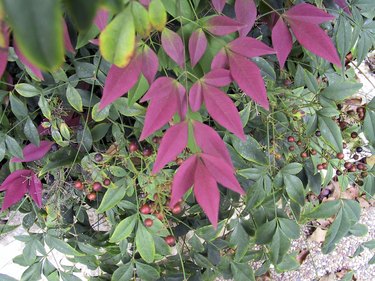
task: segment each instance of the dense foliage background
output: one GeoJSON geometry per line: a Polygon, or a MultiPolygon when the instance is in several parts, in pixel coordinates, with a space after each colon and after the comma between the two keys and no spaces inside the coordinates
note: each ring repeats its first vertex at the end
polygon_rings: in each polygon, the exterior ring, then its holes
{"type": "MultiPolygon", "coordinates": [[[[10,210],[24,213],[23,225],[30,235],[16,237],[25,243],[24,253],[13,260],[26,268],[21,280],[40,280],[42,274],[49,280],[77,280],[75,263],[81,263],[94,270],[100,267],[100,274],[89,280],[130,280],[137,277],[143,280],[213,280],[219,276],[236,280],[251,280],[268,272],[272,265],[278,273],[298,268],[297,252],[289,252],[291,241],[300,237],[300,226],[308,223],[314,228],[316,219],[330,219],[322,251],[329,254],[344,235],[365,235],[367,227],[358,223],[361,209],[358,198],[372,198],[374,191],[375,101],[351,97],[361,89],[354,72],[375,44],[375,6],[372,0],[259,1],[245,0],[228,1],[176,0],[127,1],[113,0],[93,1],[75,0],[2,0],[1,5],[0,69],[2,73],[0,96],[0,141],[2,218],[8,217],[10,210]],[[51,249],[67,255],[74,265],[57,265],[52,262],[51,249]],[[359,191],[349,198],[344,191],[349,187],[359,191]],[[107,227],[98,227],[104,217],[107,227]],[[262,265],[254,271],[253,262],[262,265]],[[98,221],[92,222],[93,209],[98,221]]],[[[12,226],[0,225],[1,234],[13,230],[12,226]]],[[[360,247],[374,247],[373,242],[360,247]]]]}

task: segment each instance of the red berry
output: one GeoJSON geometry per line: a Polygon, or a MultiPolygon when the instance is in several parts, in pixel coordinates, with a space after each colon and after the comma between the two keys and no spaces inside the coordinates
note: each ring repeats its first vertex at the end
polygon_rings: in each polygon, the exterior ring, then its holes
{"type": "Polygon", "coordinates": [[[317,151],[313,149],[312,149],[310,153],[312,154],[310,155],[316,155],[317,153],[317,151]]]}
{"type": "Polygon", "coordinates": [[[294,151],[295,149],[295,145],[294,147],[293,145],[289,147],[289,151],[294,151]]]}
{"type": "Polygon", "coordinates": [[[106,178],[103,182],[103,184],[106,186],[110,185],[111,181],[111,180],[107,178],[107,180],[106,178]]]}
{"type": "Polygon", "coordinates": [[[154,138],[153,136],[152,142],[156,144],[159,144],[161,140],[161,138],[156,136],[154,138]]]}
{"type": "Polygon", "coordinates": [[[164,218],[164,217],[162,213],[159,212],[155,213],[155,214],[158,220],[159,219],[161,222],[164,218]]]}
{"type": "Polygon", "coordinates": [[[351,133],[351,138],[357,138],[358,137],[358,133],[354,132],[351,133]]]}
{"type": "Polygon", "coordinates": [[[176,160],[176,164],[180,166],[181,165],[183,165],[181,164],[185,161],[181,158],[177,158],[176,160]]]}
{"type": "Polygon", "coordinates": [[[78,190],[83,190],[84,188],[84,187],[81,181],[77,181],[74,183],[74,187],[78,190]]]}
{"type": "Polygon", "coordinates": [[[339,153],[337,153],[336,157],[341,160],[342,159],[344,158],[344,154],[341,152],[339,153]]]}
{"type": "Polygon", "coordinates": [[[322,136],[321,135],[321,130],[320,132],[319,130],[315,132],[315,135],[318,137],[322,136]]]}
{"type": "Polygon", "coordinates": [[[358,164],[357,165],[357,169],[361,170],[365,170],[365,165],[361,163],[360,163],[358,164]]]}
{"type": "Polygon", "coordinates": [[[351,165],[353,164],[349,162],[345,162],[344,165],[345,168],[349,170],[353,165],[351,165]]]}
{"type": "Polygon", "coordinates": [[[303,158],[307,158],[308,156],[309,155],[305,152],[303,152],[299,155],[303,158]]]}
{"type": "Polygon", "coordinates": [[[288,138],[288,142],[295,142],[295,138],[293,136],[289,136],[288,138]]]}
{"type": "Polygon", "coordinates": [[[356,172],[357,169],[356,166],[353,165],[349,170],[351,172],[356,172]]]}
{"type": "Polygon", "coordinates": [[[147,157],[151,156],[153,152],[152,148],[145,148],[143,151],[143,156],[147,157]]]}
{"type": "Polygon", "coordinates": [[[151,206],[150,208],[149,204],[145,204],[141,206],[140,211],[142,214],[150,214],[151,212],[151,206]]]}
{"type": "Polygon", "coordinates": [[[173,235],[169,235],[164,238],[164,239],[166,243],[170,246],[174,246],[176,242],[176,240],[174,236],[173,235]]]}
{"type": "Polygon", "coordinates": [[[87,194],[87,199],[90,201],[94,201],[95,200],[97,196],[96,197],[96,193],[92,192],[92,193],[87,194]]]}
{"type": "Polygon", "coordinates": [[[322,163],[323,169],[327,169],[328,165],[328,163],[322,163]]]}
{"type": "Polygon", "coordinates": [[[298,140],[297,143],[298,146],[301,146],[302,145],[302,141],[300,140],[298,140]]]}
{"type": "Polygon", "coordinates": [[[103,188],[102,187],[101,183],[97,182],[94,182],[92,187],[94,191],[99,191],[103,188]]]}
{"type": "Polygon", "coordinates": [[[173,214],[177,215],[177,214],[181,213],[182,209],[181,205],[178,203],[171,209],[173,210],[171,210],[173,214]]]}
{"type": "Polygon", "coordinates": [[[132,153],[138,151],[139,147],[138,149],[138,144],[135,142],[131,142],[129,145],[129,151],[132,153]]]}
{"type": "Polygon", "coordinates": [[[153,220],[149,218],[148,218],[144,220],[144,225],[147,227],[151,227],[153,224],[153,220]]]}
{"type": "Polygon", "coordinates": [[[100,153],[96,153],[98,154],[95,154],[94,158],[96,162],[100,162],[103,161],[103,155],[100,153]]]}
{"type": "Polygon", "coordinates": [[[322,164],[318,164],[317,167],[318,170],[323,170],[324,168],[322,164]]]}

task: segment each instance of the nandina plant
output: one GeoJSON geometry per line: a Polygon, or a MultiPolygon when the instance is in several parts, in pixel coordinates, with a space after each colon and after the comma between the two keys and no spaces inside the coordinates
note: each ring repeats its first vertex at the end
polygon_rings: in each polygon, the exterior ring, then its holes
{"type": "MultiPolygon", "coordinates": [[[[344,235],[365,235],[367,228],[358,222],[361,208],[359,202],[374,196],[375,101],[351,97],[363,87],[356,80],[354,71],[373,47],[375,7],[364,0],[309,1],[199,0],[86,1],[82,0],[3,0],[1,4],[0,69],[1,76],[0,141],[2,218],[12,217],[16,211],[24,214],[22,225],[29,233],[16,238],[26,243],[24,253],[14,258],[14,262],[26,267],[20,280],[39,280],[42,275],[49,280],[77,280],[75,263],[81,263],[98,273],[89,280],[213,280],[218,276],[236,280],[251,280],[268,272],[272,266],[278,272],[297,269],[301,261],[290,249],[291,241],[300,237],[300,226],[318,219],[331,219],[322,250],[329,254],[344,235]],[[66,255],[71,264],[55,264],[52,249],[66,255]],[[348,195],[347,187],[357,191],[348,195]]],[[[15,229],[10,224],[0,228],[3,233],[15,229]]]]}

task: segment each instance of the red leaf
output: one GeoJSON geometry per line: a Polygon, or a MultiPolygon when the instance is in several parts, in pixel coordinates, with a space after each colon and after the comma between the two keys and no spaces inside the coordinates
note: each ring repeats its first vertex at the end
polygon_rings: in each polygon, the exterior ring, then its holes
{"type": "Polygon", "coordinates": [[[285,63],[288,56],[292,49],[293,43],[291,34],[288,27],[287,26],[284,22],[281,16],[272,30],[272,38],[273,46],[276,51],[277,57],[279,61],[280,67],[281,69],[284,68],[285,63]]]}
{"type": "Polygon", "coordinates": [[[314,6],[310,4],[302,3],[295,6],[290,9],[284,14],[286,17],[288,21],[295,21],[302,22],[310,24],[320,24],[331,20],[335,17],[314,6]]]}
{"type": "Polygon", "coordinates": [[[103,9],[99,9],[97,12],[96,16],[94,20],[95,25],[97,26],[100,31],[102,31],[106,26],[108,22],[108,19],[109,15],[108,11],[107,11],[103,9]]]}
{"type": "Polygon", "coordinates": [[[30,180],[29,183],[29,193],[31,197],[39,208],[43,207],[42,206],[42,188],[43,186],[39,178],[38,178],[33,172],[30,180]]]}
{"type": "Polygon", "coordinates": [[[99,109],[103,109],[108,105],[112,103],[130,90],[136,83],[141,73],[141,61],[138,55],[136,55],[125,68],[120,68],[114,65],[111,66],[108,73],[105,83],[103,93],[99,107],[99,109]]]}
{"type": "Polygon", "coordinates": [[[179,94],[177,89],[175,88],[171,94],[155,99],[151,100],[146,113],[144,126],[139,140],[143,140],[162,127],[172,119],[173,115],[177,112],[179,105],[179,94]]]}
{"type": "Polygon", "coordinates": [[[202,29],[200,28],[193,32],[190,37],[189,42],[189,51],[191,62],[193,68],[202,57],[207,47],[207,40],[205,35],[202,29]]]}
{"type": "Polygon", "coordinates": [[[209,85],[211,85],[217,87],[223,87],[229,85],[232,81],[231,74],[230,76],[230,71],[226,69],[213,69],[202,78],[203,82],[209,85]]]}
{"type": "Polygon", "coordinates": [[[218,123],[242,139],[245,139],[241,121],[240,116],[232,100],[223,92],[217,88],[209,85],[202,85],[204,101],[208,112],[218,123]]]}
{"type": "Polygon", "coordinates": [[[231,74],[233,78],[241,89],[256,102],[266,109],[269,110],[269,103],[267,97],[266,89],[259,69],[256,64],[241,56],[232,53],[229,57],[230,68],[231,74]]]}
{"type": "Polygon", "coordinates": [[[336,4],[341,8],[347,13],[350,15],[351,15],[351,10],[350,12],[349,6],[346,2],[345,0],[335,0],[336,4]]]}
{"type": "Polygon", "coordinates": [[[184,48],[183,42],[180,36],[176,33],[166,28],[165,28],[161,34],[161,38],[162,46],[167,55],[171,58],[182,68],[184,64],[185,61],[184,48]]]}
{"type": "Polygon", "coordinates": [[[215,56],[212,61],[211,64],[211,69],[216,69],[218,68],[223,69],[227,69],[229,65],[227,54],[224,48],[222,48],[215,56]]]}
{"type": "Polygon", "coordinates": [[[218,217],[219,209],[220,197],[220,193],[215,180],[210,173],[201,160],[197,160],[197,166],[195,171],[194,180],[194,194],[198,203],[201,207],[214,227],[215,229],[217,226],[218,217]]]}
{"type": "Polygon", "coordinates": [[[239,31],[239,36],[242,37],[246,36],[249,32],[253,26],[256,20],[257,12],[256,6],[254,2],[254,0],[236,0],[235,3],[235,11],[237,20],[241,23],[245,25],[245,27],[240,30],[239,31]]]}
{"type": "MultiPolygon", "coordinates": [[[[8,208],[20,201],[27,192],[27,185],[24,184],[25,180],[25,178],[23,177],[19,177],[13,181],[6,186],[6,192],[1,209],[1,211],[3,211],[8,208]]],[[[21,171],[26,171],[31,172],[28,170],[23,170],[21,171]]]]}
{"type": "Polygon", "coordinates": [[[175,80],[171,78],[167,77],[160,77],[153,82],[147,92],[140,101],[144,102],[151,99],[157,98],[161,98],[165,96],[170,94],[171,92],[175,90],[175,80]]]}
{"type": "Polygon", "coordinates": [[[26,171],[29,172],[29,170],[17,170],[8,175],[8,176],[3,182],[0,186],[0,191],[3,191],[7,189],[8,188],[7,186],[11,184],[11,183],[19,178],[23,175],[25,175],[26,171]]]}
{"type": "Polygon", "coordinates": [[[177,110],[179,115],[182,120],[185,120],[188,108],[188,103],[187,99],[186,90],[181,84],[177,82],[177,86],[179,99],[178,110],[177,110]]]}
{"type": "Polygon", "coordinates": [[[30,162],[41,159],[42,158],[50,151],[51,147],[54,143],[50,141],[41,141],[39,147],[31,143],[25,146],[23,150],[24,159],[15,158],[11,158],[11,162],[30,162]]]}
{"type": "Polygon", "coordinates": [[[9,38],[9,33],[8,28],[4,25],[6,24],[2,23],[0,29],[2,34],[0,36],[3,36],[4,40],[4,45],[2,46],[0,46],[0,78],[2,77],[7,65],[8,57],[9,38]]]}
{"type": "Polygon", "coordinates": [[[65,21],[63,21],[63,27],[64,39],[64,43],[65,49],[74,54],[75,52],[75,50],[71,42],[70,37],[67,26],[65,21]]]}
{"type": "Polygon", "coordinates": [[[202,88],[202,84],[201,81],[196,81],[198,82],[194,83],[190,90],[189,95],[189,103],[192,111],[195,112],[199,110],[202,104],[203,100],[202,88]]]}
{"type": "Polygon", "coordinates": [[[246,193],[244,191],[241,187],[238,181],[234,175],[232,167],[222,159],[222,158],[203,153],[201,156],[203,160],[205,165],[211,174],[215,179],[218,182],[222,185],[242,195],[246,193]]]}
{"type": "Polygon", "coordinates": [[[232,51],[246,57],[253,58],[251,57],[256,57],[269,54],[273,54],[275,53],[274,49],[271,48],[262,42],[253,38],[247,37],[242,37],[236,39],[228,44],[228,48],[232,51]]]}
{"type": "Polygon", "coordinates": [[[222,12],[226,2],[226,0],[212,0],[212,3],[215,9],[218,13],[221,13],[222,12]]]}
{"type": "Polygon", "coordinates": [[[159,172],[165,165],[171,161],[176,159],[176,158],[183,150],[186,146],[188,141],[188,122],[183,122],[173,126],[168,129],[162,139],[155,162],[153,168],[152,172],[155,174],[159,172]]]}
{"type": "Polygon", "coordinates": [[[308,50],[316,55],[321,57],[336,65],[340,66],[341,62],[336,49],[333,43],[329,37],[318,25],[312,24],[307,23],[299,21],[288,21],[295,36],[301,45],[308,50]]]}
{"type": "Polygon", "coordinates": [[[13,45],[15,52],[22,63],[23,64],[31,70],[35,76],[41,80],[44,80],[41,70],[32,64],[19,50],[16,44],[16,42],[13,38],[13,45]]]}
{"type": "Polygon", "coordinates": [[[240,23],[226,16],[213,16],[213,17],[209,19],[206,23],[206,27],[205,25],[206,30],[215,35],[222,36],[235,32],[243,28],[243,24],[240,23]]]}
{"type": "Polygon", "coordinates": [[[141,70],[143,74],[150,85],[153,82],[159,66],[158,58],[154,51],[148,46],[144,44],[143,49],[141,55],[141,70]]]}
{"type": "Polygon", "coordinates": [[[148,7],[151,1],[152,0],[139,0],[139,1],[143,6],[148,7]]]}
{"type": "Polygon", "coordinates": [[[230,155],[228,151],[224,142],[219,135],[214,129],[209,126],[199,122],[194,121],[193,124],[194,132],[194,136],[197,144],[205,154],[209,154],[217,157],[222,158],[231,166],[234,172],[234,169],[230,155]]]}
{"type": "Polygon", "coordinates": [[[194,155],[189,158],[183,162],[183,163],[179,168],[176,173],[173,180],[172,187],[170,206],[174,207],[176,204],[189,189],[193,184],[194,182],[194,176],[197,163],[197,156],[194,155]]]}

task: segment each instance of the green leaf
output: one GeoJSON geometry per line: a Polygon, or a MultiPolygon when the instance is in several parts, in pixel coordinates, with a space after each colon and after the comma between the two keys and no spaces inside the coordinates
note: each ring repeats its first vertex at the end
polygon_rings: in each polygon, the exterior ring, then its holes
{"type": "Polygon", "coordinates": [[[142,74],[139,79],[135,86],[133,86],[131,90],[128,93],[128,105],[129,107],[133,106],[135,102],[141,98],[146,92],[149,88],[149,85],[146,79],[142,74]]]}
{"type": "Polygon", "coordinates": [[[49,160],[48,161],[43,167],[39,174],[42,175],[55,169],[63,167],[72,165],[73,163],[78,162],[82,159],[82,154],[77,152],[76,150],[70,147],[64,147],[57,151],[57,152],[50,154],[49,160]]]}
{"type": "Polygon", "coordinates": [[[63,0],[64,5],[68,12],[68,13],[74,24],[79,30],[85,30],[89,29],[96,14],[96,11],[99,5],[99,0],[92,0],[88,1],[84,0],[63,0]]]}
{"type": "Polygon", "coordinates": [[[83,256],[86,255],[79,252],[72,247],[62,239],[61,238],[57,238],[48,234],[45,237],[45,242],[51,249],[55,249],[60,252],[66,255],[77,256],[83,256]]]}
{"type": "Polygon", "coordinates": [[[7,135],[6,135],[5,139],[5,143],[8,151],[9,151],[11,155],[21,159],[23,159],[23,154],[22,149],[18,143],[14,138],[7,135]]]}
{"type": "Polygon", "coordinates": [[[116,166],[110,166],[109,169],[110,173],[116,177],[125,177],[127,174],[126,170],[124,168],[116,166]]]}
{"type": "Polygon", "coordinates": [[[239,261],[243,258],[247,251],[250,245],[250,238],[249,236],[243,227],[241,223],[237,223],[231,235],[230,240],[231,243],[237,246],[236,248],[235,257],[235,261],[239,261]]]}
{"type": "Polygon", "coordinates": [[[118,269],[113,272],[113,274],[111,278],[112,281],[127,281],[132,279],[134,270],[134,267],[132,262],[129,262],[129,263],[121,265],[118,269]]]}
{"type": "Polygon", "coordinates": [[[60,66],[64,60],[64,51],[62,17],[62,12],[60,8],[60,1],[56,0],[33,0],[32,4],[27,0],[4,0],[3,3],[7,16],[8,21],[13,30],[13,35],[20,50],[31,63],[44,70],[53,70],[60,66]]]}
{"type": "Polygon", "coordinates": [[[9,275],[1,274],[0,272],[0,280],[5,281],[18,281],[12,277],[8,276],[9,275]]]}
{"type": "Polygon", "coordinates": [[[272,238],[276,230],[276,220],[274,219],[275,220],[268,221],[257,228],[255,235],[255,240],[257,244],[266,244],[272,241],[272,238]]]}
{"type": "Polygon", "coordinates": [[[371,110],[367,110],[363,125],[363,131],[367,139],[368,139],[372,146],[375,146],[375,112],[371,110]]]}
{"type": "Polygon", "coordinates": [[[149,36],[152,27],[150,21],[148,12],[146,8],[138,2],[133,1],[131,4],[132,13],[134,21],[135,29],[136,31],[139,36],[144,37],[149,36]]]}
{"type": "Polygon", "coordinates": [[[270,246],[271,254],[271,258],[272,262],[276,264],[280,263],[290,247],[290,241],[283,233],[280,228],[276,228],[276,231],[273,237],[272,242],[270,246]]]}
{"type": "Polygon", "coordinates": [[[4,141],[0,141],[0,161],[2,161],[4,159],[6,150],[5,142],[4,141]]]}
{"type": "Polygon", "coordinates": [[[13,94],[10,94],[9,99],[10,99],[11,109],[14,114],[17,118],[17,119],[21,120],[26,116],[28,115],[28,110],[25,104],[13,94]]]}
{"type": "Polygon", "coordinates": [[[319,85],[318,84],[315,76],[310,72],[306,70],[304,72],[304,77],[305,83],[307,87],[311,92],[316,93],[317,93],[319,89],[319,85]]]}
{"type": "Polygon", "coordinates": [[[351,47],[352,35],[352,28],[350,23],[349,22],[344,16],[340,15],[339,20],[338,18],[336,37],[336,45],[341,58],[343,62],[344,62],[346,54],[350,51],[351,47]]]}
{"type": "Polygon", "coordinates": [[[152,25],[156,30],[161,31],[163,30],[166,24],[167,20],[167,14],[163,4],[161,0],[151,0],[149,7],[149,18],[152,25]]]}
{"type": "Polygon", "coordinates": [[[370,175],[364,179],[364,182],[363,189],[366,193],[366,196],[367,198],[371,198],[375,193],[375,177],[370,175]]]}
{"type": "Polygon", "coordinates": [[[20,281],[39,281],[41,276],[42,268],[42,264],[41,262],[37,262],[27,268],[23,273],[21,277],[20,281]]]}
{"type": "Polygon", "coordinates": [[[40,140],[38,131],[36,127],[30,118],[27,118],[27,120],[24,127],[24,133],[30,142],[37,146],[41,145],[40,144],[40,140]]]}
{"type": "Polygon", "coordinates": [[[92,117],[94,121],[98,122],[102,121],[108,117],[110,109],[110,106],[107,106],[101,110],[99,110],[99,103],[96,103],[92,109],[92,117]]]}
{"type": "Polygon", "coordinates": [[[266,156],[264,152],[260,149],[260,145],[255,139],[248,135],[245,142],[234,136],[231,138],[233,146],[238,153],[245,159],[252,162],[256,163],[260,165],[267,165],[268,161],[266,156]]]}
{"type": "Polygon", "coordinates": [[[361,89],[363,85],[361,83],[357,83],[348,81],[338,81],[332,84],[331,84],[320,93],[320,96],[328,99],[336,101],[340,101],[352,96],[356,93],[361,89]]]}
{"type": "Polygon", "coordinates": [[[293,175],[284,175],[283,177],[286,189],[286,191],[290,199],[301,206],[303,206],[305,202],[305,190],[302,181],[297,177],[293,175]]]}
{"type": "Polygon", "coordinates": [[[78,130],[77,135],[77,142],[81,144],[85,150],[86,151],[90,151],[93,143],[91,132],[88,126],[84,126],[83,130],[78,130]]]}
{"type": "Polygon", "coordinates": [[[111,126],[111,124],[105,123],[99,123],[101,124],[97,124],[91,131],[93,142],[96,142],[104,138],[106,135],[108,131],[111,126]]]}
{"type": "Polygon", "coordinates": [[[100,42],[100,49],[101,53],[106,60],[114,64],[119,67],[123,67],[127,66],[131,59],[133,55],[135,48],[135,28],[132,14],[129,8],[126,8],[113,19],[101,33],[99,38],[100,42]]]}
{"type": "Polygon", "coordinates": [[[15,85],[15,89],[20,95],[28,98],[31,97],[38,96],[42,94],[41,90],[38,89],[34,86],[30,84],[24,83],[20,83],[15,85]]]}
{"type": "Polygon", "coordinates": [[[203,239],[207,241],[212,241],[218,237],[222,230],[225,225],[225,220],[219,222],[216,230],[212,225],[210,225],[204,226],[200,228],[197,229],[195,233],[197,235],[203,239]]]}
{"type": "Polygon", "coordinates": [[[135,238],[136,248],[140,255],[141,255],[142,259],[149,263],[153,262],[155,257],[155,246],[153,238],[144,225],[140,222],[138,226],[135,238]]]}
{"type": "Polygon", "coordinates": [[[343,142],[341,133],[340,129],[336,123],[330,118],[321,116],[319,116],[318,119],[319,127],[321,132],[322,138],[323,138],[334,148],[336,152],[341,152],[342,150],[342,144],[343,142]]]}
{"type": "Polygon", "coordinates": [[[290,163],[282,168],[281,171],[284,174],[288,174],[293,175],[297,174],[301,171],[303,167],[302,164],[298,163],[290,163]]]}
{"type": "Polygon", "coordinates": [[[308,219],[328,218],[334,216],[338,211],[341,205],[341,201],[337,200],[333,201],[329,201],[323,202],[306,213],[303,213],[302,216],[307,219],[308,219]]]}
{"type": "Polygon", "coordinates": [[[246,263],[241,263],[231,262],[231,270],[235,281],[255,281],[255,278],[254,273],[250,264],[246,263]]]}
{"type": "Polygon", "coordinates": [[[157,270],[153,267],[149,265],[138,262],[136,262],[136,270],[137,274],[140,279],[140,280],[151,281],[157,280],[160,276],[160,274],[158,270],[157,270]]]}
{"type": "Polygon", "coordinates": [[[97,210],[98,213],[102,213],[112,208],[117,205],[117,203],[121,201],[125,195],[126,193],[127,188],[124,186],[119,186],[118,188],[114,189],[108,189],[104,195],[104,196],[98,209],[97,210]]]}
{"type": "Polygon", "coordinates": [[[137,221],[137,215],[135,214],[133,215],[128,217],[123,220],[116,226],[115,230],[109,240],[111,243],[115,243],[125,239],[131,234],[134,228],[137,221]]]}
{"type": "Polygon", "coordinates": [[[281,231],[285,234],[285,236],[289,238],[290,239],[298,239],[300,235],[300,229],[298,224],[294,221],[289,219],[283,218],[279,218],[278,220],[281,231]]]}
{"type": "Polygon", "coordinates": [[[49,103],[48,102],[42,94],[39,99],[39,100],[38,104],[43,114],[47,119],[51,119],[51,111],[49,107],[49,103]]]}
{"type": "Polygon", "coordinates": [[[349,232],[350,234],[355,236],[360,237],[364,236],[368,234],[368,228],[367,226],[363,224],[358,223],[354,225],[349,229],[349,232]]]}
{"type": "Polygon", "coordinates": [[[102,252],[100,251],[96,248],[90,244],[79,242],[77,242],[79,249],[83,252],[89,255],[102,255],[102,252]]]}
{"type": "Polygon", "coordinates": [[[14,230],[15,229],[20,226],[18,225],[12,225],[4,224],[0,224],[0,235],[2,235],[14,230]]]}
{"type": "Polygon", "coordinates": [[[69,84],[66,90],[66,96],[69,103],[73,108],[79,112],[82,112],[83,110],[82,99],[79,93],[74,87],[69,84]]]}

